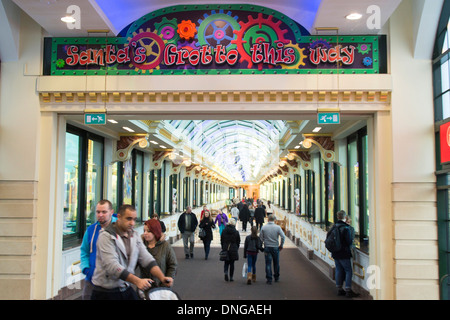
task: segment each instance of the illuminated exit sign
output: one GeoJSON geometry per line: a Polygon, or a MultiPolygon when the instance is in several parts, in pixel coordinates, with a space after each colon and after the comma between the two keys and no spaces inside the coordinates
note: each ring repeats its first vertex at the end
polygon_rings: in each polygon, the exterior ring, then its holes
{"type": "Polygon", "coordinates": [[[106,114],[104,113],[86,113],[84,119],[84,123],[87,125],[102,125],[106,124],[106,114]]]}
{"type": "Polygon", "coordinates": [[[340,116],[339,112],[319,112],[318,115],[318,124],[339,124],[340,122],[340,116]]]}

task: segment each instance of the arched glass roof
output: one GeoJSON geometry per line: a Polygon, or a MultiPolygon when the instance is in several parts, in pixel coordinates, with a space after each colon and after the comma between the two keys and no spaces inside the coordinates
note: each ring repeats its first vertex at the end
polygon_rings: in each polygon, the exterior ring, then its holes
{"type": "Polygon", "coordinates": [[[198,149],[211,161],[220,168],[231,175],[235,181],[251,181],[257,179],[262,173],[262,169],[268,167],[274,160],[278,160],[279,147],[278,143],[280,134],[286,127],[286,122],[279,120],[269,121],[271,120],[165,120],[166,124],[170,126],[174,134],[178,136],[187,139],[185,141],[198,149]]]}

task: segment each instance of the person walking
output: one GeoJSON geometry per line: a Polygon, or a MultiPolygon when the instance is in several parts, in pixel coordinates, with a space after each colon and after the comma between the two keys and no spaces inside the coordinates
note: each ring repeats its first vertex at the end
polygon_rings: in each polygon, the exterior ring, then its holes
{"type": "Polygon", "coordinates": [[[256,281],[256,266],[257,256],[259,251],[264,251],[262,242],[258,234],[258,229],[255,225],[251,229],[251,234],[246,237],[244,245],[244,258],[247,258],[247,284],[251,284],[251,283],[256,281]]]}
{"type": "Polygon", "coordinates": [[[242,223],[242,231],[245,232],[246,232],[247,226],[247,224],[250,218],[250,212],[247,204],[243,204],[242,208],[239,213],[239,219],[242,223]]]}
{"type": "Polygon", "coordinates": [[[239,258],[238,251],[240,243],[240,236],[238,232],[235,227],[236,222],[232,218],[223,231],[221,237],[221,244],[222,250],[228,250],[228,258],[224,262],[224,275],[225,281],[233,281],[234,269],[234,264],[239,258]]]}
{"type": "Polygon", "coordinates": [[[189,206],[187,206],[186,211],[181,214],[178,221],[178,227],[182,236],[184,248],[185,257],[186,259],[193,258],[194,254],[194,242],[195,244],[194,234],[198,224],[197,216],[192,212],[192,208],[189,206]]]}
{"type": "Polygon", "coordinates": [[[97,222],[89,226],[84,234],[80,250],[80,260],[82,273],[86,276],[85,278],[82,296],[82,300],[90,300],[93,288],[92,279],[95,269],[96,264],[97,240],[101,229],[107,227],[110,223],[114,222],[118,219],[114,213],[112,203],[108,200],[104,199],[99,201],[96,206],[96,216],[97,222]]]}
{"type": "Polygon", "coordinates": [[[144,291],[148,289],[152,286],[152,280],[148,278],[140,278],[134,274],[138,261],[141,266],[149,269],[150,274],[159,279],[162,284],[169,287],[174,283],[172,277],[166,277],[157,264],[156,260],[146,249],[138,233],[134,230],[134,226],[137,219],[137,215],[135,207],[130,205],[124,205],[119,209],[117,221],[109,224],[106,228],[101,230],[97,242],[97,248],[96,267],[92,278],[92,282],[94,286],[91,298],[93,300],[138,300],[139,298],[136,292],[131,285],[135,285],[138,289],[144,291]]]}
{"type": "Polygon", "coordinates": [[[231,218],[235,219],[236,223],[239,218],[239,210],[236,205],[232,205],[231,212],[231,218]]]}
{"type": "Polygon", "coordinates": [[[260,230],[264,222],[265,217],[266,213],[265,209],[263,207],[261,202],[255,210],[254,219],[255,217],[255,223],[258,230],[260,230]]]}
{"type": "Polygon", "coordinates": [[[336,271],[335,281],[337,289],[337,294],[340,296],[344,296],[351,298],[359,296],[361,294],[353,292],[352,287],[352,278],[353,274],[351,261],[352,255],[352,248],[354,237],[354,230],[347,222],[346,224],[347,215],[344,210],[337,211],[337,221],[327,234],[327,237],[334,230],[332,229],[337,227],[341,245],[339,250],[331,252],[333,260],[335,261],[336,271]],[[345,283],[345,288],[342,287],[345,283]]]}
{"type": "Polygon", "coordinates": [[[224,229],[228,222],[228,218],[226,214],[220,209],[218,209],[218,213],[215,219],[214,223],[218,223],[217,224],[219,227],[219,234],[221,235],[224,229]]]}
{"type": "Polygon", "coordinates": [[[264,244],[265,263],[266,279],[266,284],[272,284],[272,278],[274,278],[276,283],[279,281],[280,273],[279,256],[280,252],[283,248],[285,240],[285,235],[280,226],[276,225],[275,222],[276,218],[274,214],[270,214],[268,218],[268,223],[262,227],[260,233],[260,237],[264,244]],[[278,239],[278,238],[280,238],[280,244],[278,239]],[[273,263],[273,270],[272,267],[272,261],[273,263]]]}
{"type": "MultiPolygon", "coordinates": [[[[169,242],[164,240],[162,236],[163,235],[161,227],[160,221],[155,219],[149,219],[144,224],[144,233],[142,234],[143,242],[147,250],[155,259],[163,274],[167,277],[174,279],[177,271],[178,262],[174,251],[169,242]]],[[[140,265],[140,270],[142,278],[148,278],[153,280],[152,287],[161,287],[162,285],[159,279],[153,276],[148,268],[145,268],[140,265]]]]}
{"type": "Polygon", "coordinates": [[[209,255],[210,249],[210,245],[213,239],[213,233],[212,229],[215,229],[216,225],[212,219],[210,212],[209,211],[205,211],[203,218],[200,222],[199,227],[205,230],[205,237],[201,238],[202,242],[203,240],[205,256],[205,260],[207,260],[209,255]]]}

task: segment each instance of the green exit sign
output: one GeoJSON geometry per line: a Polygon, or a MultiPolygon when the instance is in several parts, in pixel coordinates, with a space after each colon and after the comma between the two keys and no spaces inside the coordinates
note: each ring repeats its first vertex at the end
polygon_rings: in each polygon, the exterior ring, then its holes
{"type": "Polygon", "coordinates": [[[86,113],[84,119],[84,123],[87,125],[102,125],[106,124],[106,114],[104,113],[86,113]]]}
{"type": "Polygon", "coordinates": [[[340,116],[339,112],[319,112],[318,115],[318,124],[339,124],[340,122],[340,116]]]}

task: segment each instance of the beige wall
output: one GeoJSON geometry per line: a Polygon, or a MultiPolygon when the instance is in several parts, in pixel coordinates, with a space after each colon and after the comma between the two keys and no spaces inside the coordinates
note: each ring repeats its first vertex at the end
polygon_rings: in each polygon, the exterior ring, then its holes
{"type": "MultiPolygon", "coordinates": [[[[430,60],[414,59],[413,24],[410,18],[413,14],[413,1],[403,1],[391,19],[389,42],[391,53],[390,63],[393,82],[392,105],[392,151],[393,157],[392,180],[392,225],[393,241],[392,246],[394,262],[394,290],[392,298],[399,299],[439,299],[438,274],[437,217],[436,203],[434,129],[432,86],[432,69],[430,60]]],[[[435,33],[430,32],[429,37],[434,37],[435,33]]]]}

